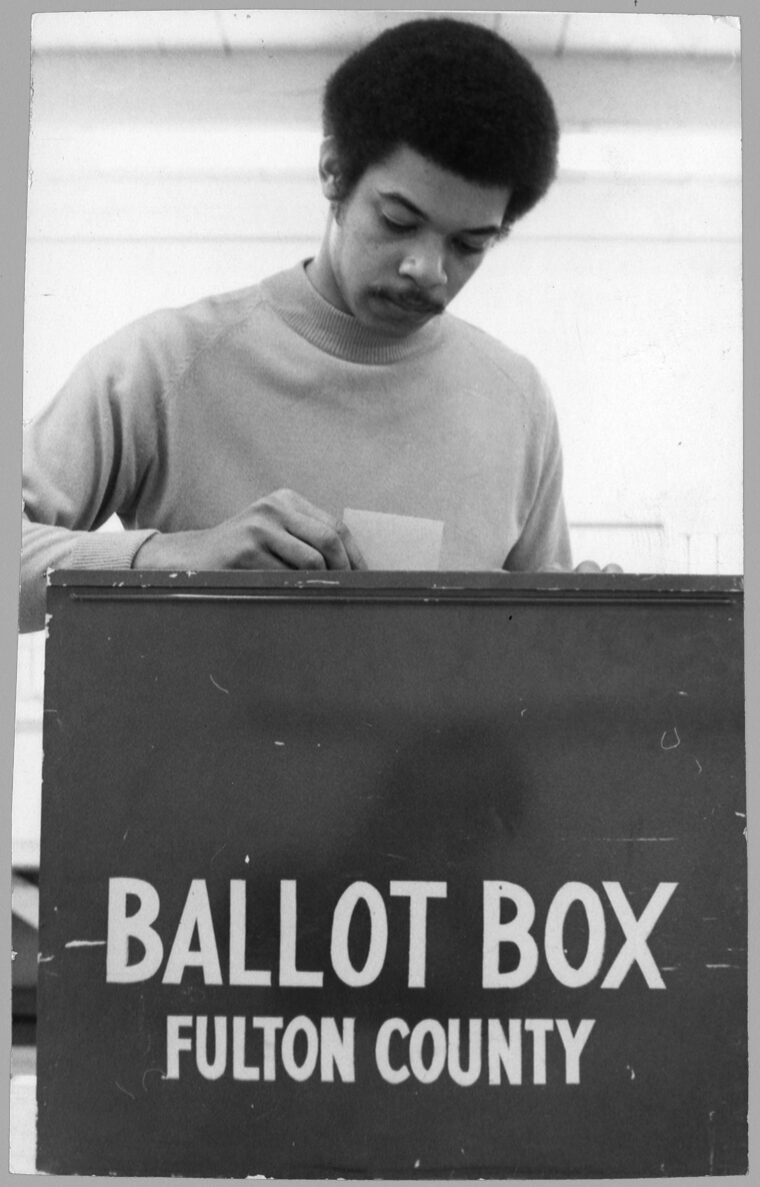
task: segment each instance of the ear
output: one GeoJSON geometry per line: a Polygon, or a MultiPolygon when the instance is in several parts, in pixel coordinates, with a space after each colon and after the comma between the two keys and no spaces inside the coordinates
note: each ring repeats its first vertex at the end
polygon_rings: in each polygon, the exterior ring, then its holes
{"type": "Polygon", "coordinates": [[[322,141],[319,158],[319,173],[323,195],[331,202],[338,201],[340,196],[340,164],[334,137],[328,136],[322,141]]]}

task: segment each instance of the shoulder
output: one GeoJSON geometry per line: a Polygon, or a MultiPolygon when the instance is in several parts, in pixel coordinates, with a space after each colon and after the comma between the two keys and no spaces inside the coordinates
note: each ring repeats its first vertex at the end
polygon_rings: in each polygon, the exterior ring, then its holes
{"type": "Polygon", "coordinates": [[[242,323],[248,320],[262,301],[260,286],[256,285],[231,292],[207,296],[182,306],[162,308],[146,314],[124,326],[96,349],[119,350],[135,345],[151,351],[182,352],[202,347],[234,330],[242,323]]]}
{"type": "Polygon", "coordinates": [[[470,374],[482,384],[492,387],[497,396],[520,401],[540,418],[553,418],[554,404],[548,387],[538,368],[531,360],[480,328],[456,315],[446,315],[446,332],[449,345],[466,365],[470,374]]]}
{"type": "Polygon", "coordinates": [[[147,386],[154,390],[166,390],[174,385],[200,355],[214,348],[255,318],[256,310],[263,302],[260,285],[256,285],[237,290],[204,297],[182,306],[157,309],[141,316],[120,328],[90,350],[81,363],[97,380],[122,381],[127,389],[147,386]]]}

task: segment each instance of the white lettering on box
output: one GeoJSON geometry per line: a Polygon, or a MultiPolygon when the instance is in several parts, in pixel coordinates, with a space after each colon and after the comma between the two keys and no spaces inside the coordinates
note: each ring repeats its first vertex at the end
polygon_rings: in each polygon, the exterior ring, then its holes
{"type": "Polygon", "coordinates": [[[501,1022],[497,1019],[488,1019],[488,1079],[490,1085],[500,1085],[502,1068],[506,1074],[508,1083],[519,1086],[522,1082],[522,1034],[521,1021],[517,1019],[509,1019],[509,1039],[505,1035],[501,1022]]]}
{"type": "Polygon", "coordinates": [[[392,1035],[397,1034],[404,1039],[408,1037],[411,1030],[403,1018],[390,1018],[383,1022],[379,1029],[376,1040],[375,1051],[376,1064],[381,1075],[385,1081],[391,1084],[400,1084],[409,1078],[410,1072],[407,1065],[396,1066],[392,1065],[390,1059],[390,1046],[392,1035]]]}
{"type": "Polygon", "coordinates": [[[245,953],[247,929],[246,881],[242,879],[232,879],[230,883],[229,981],[229,985],[244,985],[267,986],[271,985],[271,972],[267,970],[253,970],[245,968],[245,953]]]}
{"type": "Polygon", "coordinates": [[[616,882],[602,882],[625,936],[626,941],[602,982],[601,988],[618,988],[634,962],[638,964],[649,988],[664,989],[665,984],[646,942],[657,921],[677,886],[677,882],[660,882],[640,917],[636,918],[621,886],[616,882]]]}
{"type": "Polygon", "coordinates": [[[409,988],[424,988],[426,981],[427,912],[429,898],[447,898],[447,882],[427,881],[407,881],[397,880],[390,882],[390,896],[405,896],[409,898],[409,939],[408,984],[409,988]]]}
{"type": "Polygon", "coordinates": [[[378,890],[367,882],[354,882],[343,892],[334,910],[331,938],[331,961],[336,975],[346,984],[353,987],[363,987],[375,981],[382,970],[385,960],[388,938],[388,923],[384,902],[378,890]],[[369,913],[370,931],[368,950],[364,965],[361,969],[356,969],[351,961],[348,949],[348,938],[354,911],[360,900],[365,903],[369,913]]]}
{"type": "Polygon", "coordinates": [[[556,1024],[558,1032],[564,1045],[566,1057],[565,1084],[580,1084],[580,1056],[585,1046],[594,1025],[594,1020],[585,1019],[580,1022],[574,1035],[567,1019],[557,1019],[556,1024]]]}
{"type": "Polygon", "coordinates": [[[194,879],[191,883],[162,981],[167,984],[180,984],[186,967],[201,967],[205,984],[222,985],[222,976],[206,884],[204,879],[194,879]],[[197,931],[199,946],[196,950],[190,947],[197,931]]]}
{"type": "Polygon", "coordinates": [[[528,982],[536,971],[538,960],[538,949],[530,930],[535,917],[535,907],[529,892],[513,882],[483,881],[483,922],[482,983],[484,988],[516,988],[528,982]],[[514,945],[519,951],[519,961],[516,969],[506,972],[500,972],[500,959],[501,945],[507,943],[514,945]],[[506,923],[500,922],[501,904],[504,898],[511,899],[516,908],[515,918],[506,923]]]}
{"type": "Polygon", "coordinates": [[[163,945],[159,935],[152,926],[159,913],[160,901],[158,893],[151,883],[137,878],[115,877],[109,879],[106,957],[106,981],[118,983],[132,983],[151,978],[159,968],[163,957],[163,945]],[[137,939],[144,948],[143,958],[132,965],[128,963],[130,937],[137,939]],[[126,907],[129,895],[139,899],[138,910],[131,915],[127,915],[126,907]]]}
{"type": "Polygon", "coordinates": [[[606,929],[604,911],[600,898],[591,887],[581,882],[568,882],[559,889],[552,900],[546,918],[544,946],[548,965],[557,980],[566,987],[575,988],[588,984],[598,973],[603,960],[606,929]],[[586,954],[579,968],[571,966],[564,953],[564,927],[567,914],[571,906],[578,901],[585,910],[588,929],[588,944],[586,954]]]}
{"type": "Polygon", "coordinates": [[[279,985],[297,987],[322,987],[324,974],[320,971],[311,971],[299,970],[296,965],[297,921],[296,880],[282,880],[280,886],[280,958],[279,985]]]}

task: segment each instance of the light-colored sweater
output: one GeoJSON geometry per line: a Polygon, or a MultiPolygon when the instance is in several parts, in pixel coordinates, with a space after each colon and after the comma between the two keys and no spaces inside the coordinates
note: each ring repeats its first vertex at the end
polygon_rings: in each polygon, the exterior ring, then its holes
{"type": "Polygon", "coordinates": [[[122,330],[88,354],[53,401],[27,428],[24,446],[24,529],[22,551],[21,630],[39,629],[44,623],[45,572],[49,568],[129,568],[141,544],[154,530],[168,532],[214,526],[270,492],[288,487],[337,517],[347,506],[444,522],[440,570],[509,569],[532,572],[571,564],[561,489],[561,454],[555,411],[543,383],[531,364],[486,334],[447,313],[405,338],[388,342],[324,301],[314,290],[301,264],[252,287],[150,315],[122,330]],[[127,530],[93,532],[116,513],[127,530]]]}

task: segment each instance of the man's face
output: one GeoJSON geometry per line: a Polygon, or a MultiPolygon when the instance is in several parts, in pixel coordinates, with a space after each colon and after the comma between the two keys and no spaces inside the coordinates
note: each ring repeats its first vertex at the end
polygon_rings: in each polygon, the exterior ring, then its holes
{"type": "MultiPolygon", "coordinates": [[[[316,286],[334,306],[355,316],[363,325],[391,338],[403,338],[440,313],[469,280],[498,236],[511,191],[506,187],[492,187],[470,182],[434,164],[409,147],[401,146],[382,162],[367,168],[347,200],[337,208],[311,275],[316,286]]],[[[323,190],[329,198],[330,194],[329,158],[323,158],[323,190]]]]}

